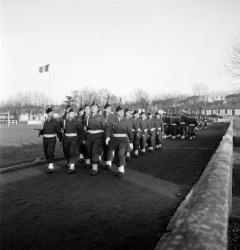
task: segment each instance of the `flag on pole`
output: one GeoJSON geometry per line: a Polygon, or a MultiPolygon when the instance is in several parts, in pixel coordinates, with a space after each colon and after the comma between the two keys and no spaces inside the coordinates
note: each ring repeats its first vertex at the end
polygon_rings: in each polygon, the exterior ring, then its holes
{"type": "Polygon", "coordinates": [[[42,73],[50,71],[49,70],[49,66],[51,65],[48,64],[40,67],[39,68],[39,73],[42,73]]]}

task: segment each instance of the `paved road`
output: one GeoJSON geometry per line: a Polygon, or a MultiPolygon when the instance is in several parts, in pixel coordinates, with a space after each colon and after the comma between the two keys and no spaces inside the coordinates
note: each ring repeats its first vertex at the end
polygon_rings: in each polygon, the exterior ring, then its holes
{"type": "Polygon", "coordinates": [[[0,183],[1,193],[1,211],[2,249],[45,249],[85,249],[97,249],[101,250],[108,249],[153,249],[166,227],[169,220],[182,200],[201,174],[218,145],[227,128],[227,124],[220,123],[212,126],[207,130],[200,131],[194,141],[180,141],[164,140],[164,146],[162,151],[156,151],[138,159],[133,159],[129,162],[125,177],[119,180],[106,170],[102,170],[98,176],[91,177],[86,169],[79,165],[76,175],[68,175],[62,166],[62,162],[58,162],[58,167],[56,173],[49,175],[44,173],[44,165],[40,166],[2,174],[0,183]]]}

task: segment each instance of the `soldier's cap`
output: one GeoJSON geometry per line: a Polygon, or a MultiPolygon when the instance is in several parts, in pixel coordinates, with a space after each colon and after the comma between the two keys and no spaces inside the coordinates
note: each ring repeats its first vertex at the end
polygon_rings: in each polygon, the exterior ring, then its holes
{"type": "Polygon", "coordinates": [[[78,110],[79,112],[84,110],[84,107],[82,105],[78,110]]]}
{"type": "Polygon", "coordinates": [[[141,114],[141,115],[145,114],[146,116],[146,113],[142,111],[141,114]]]}
{"type": "Polygon", "coordinates": [[[66,110],[72,107],[71,106],[71,105],[68,104],[65,109],[66,110]]]}
{"type": "Polygon", "coordinates": [[[69,114],[71,112],[75,112],[74,111],[71,107],[69,110],[69,114]]]}
{"type": "Polygon", "coordinates": [[[117,106],[116,108],[116,112],[120,112],[118,111],[122,110],[124,109],[120,106],[117,106]]]}
{"type": "Polygon", "coordinates": [[[90,105],[86,103],[84,106],[85,107],[83,108],[90,107],[90,105]]]}
{"type": "Polygon", "coordinates": [[[131,109],[126,108],[124,112],[125,113],[129,112],[130,110],[131,109]]]}
{"type": "Polygon", "coordinates": [[[151,114],[149,111],[148,116],[152,115],[152,112],[151,114]]]}
{"type": "Polygon", "coordinates": [[[160,113],[158,111],[154,114],[156,115],[160,115],[160,113]]]}
{"type": "Polygon", "coordinates": [[[104,105],[104,109],[108,109],[106,108],[111,107],[109,103],[107,103],[104,105]]]}
{"type": "Polygon", "coordinates": [[[98,107],[97,103],[96,103],[93,101],[91,106],[97,106],[98,107]]]}
{"type": "Polygon", "coordinates": [[[139,110],[134,110],[133,113],[134,114],[140,113],[137,111],[139,110]]]}
{"type": "Polygon", "coordinates": [[[53,111],[54,110],[50,107],[46,109],[46,113],[49,113],[53,111]]]}

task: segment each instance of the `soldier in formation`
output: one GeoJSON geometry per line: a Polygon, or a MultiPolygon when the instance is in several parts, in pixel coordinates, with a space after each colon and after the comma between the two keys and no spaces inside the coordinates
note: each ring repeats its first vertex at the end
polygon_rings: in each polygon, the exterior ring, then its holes
{"type": "Polygon", "coordinates": [[[141,115],[137,109],[132,112],[128,109],[124,109],[119,105],[113,113],[110,104],[106,103],[102,112],[94,101],[93,105],[86,104],[78,110],[77,115],[70,106],[67,106],[62,117],[58,120],[53,117],[53,110],[50,108],[46,109],[47,117],[40,132],[43,137],[43,146],[46,160],[48,164],[47,172],[51,174],[54,170],[54,154],[57,137],[63,145],[63,150],[66,161],[67,172],[71,174],[75,172],[76,166],[76,157],[78,154],[78,162],[85,162],[84,167],[90,169],[90,175],[94,176],[98,174],[100,166],[112,171],[112,164],[114,160],[119,170],[114,174],[120,178],[125,175],[126,162],[132,156],[137,158],[140,154],[144,155],[148,152],[152,152],[162,148],[162,139],[169,138],[173,140],[180,139],[194,139],[198,130],[203,128],[207,128],[207,116],[184,113],[174,114],[147,113],[141,111],[141,115]]]}

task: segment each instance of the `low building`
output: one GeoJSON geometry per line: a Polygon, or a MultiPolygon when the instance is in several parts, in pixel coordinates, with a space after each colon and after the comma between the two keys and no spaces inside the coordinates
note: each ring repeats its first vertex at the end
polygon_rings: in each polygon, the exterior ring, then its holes
{"type": "Polygon", "coordinates": [[[204,115],[210,116],[210,115],[227,116],[240,116],[240,105],[238,106],[228,106],[220,105],[218,106],[211,106],[203,108],[202,107],[201,113],[204,115]]]}

